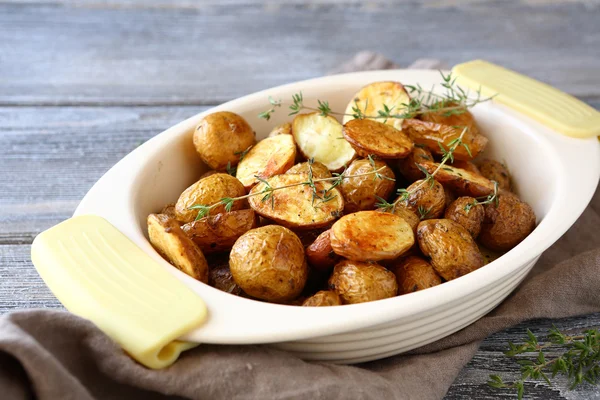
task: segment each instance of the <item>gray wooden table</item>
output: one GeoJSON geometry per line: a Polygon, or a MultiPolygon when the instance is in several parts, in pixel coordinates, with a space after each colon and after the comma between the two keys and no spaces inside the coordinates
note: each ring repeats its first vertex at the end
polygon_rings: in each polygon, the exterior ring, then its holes
{"type": "MultiPolygon", "coordinates": [[[[30,262],[30,243],[37,233],[69,217],[85,192],[110,167],[139,144],[173,124],[204,109],[242,95],[279,84],[324,75],[361,50],[376,50],[405,66],[420,57],[440,58],[451,64],[475,58],[489,59],[543,80],[600,108],[600,2],[596,0],[561,2],[557,0],[485,1],[470,0],[432,1],[425,5],[412,1],[393,2],[338,0],[302,1],[216,0],[197,2],[191,0],[135,2],[131,0],[50,1],[25,2],[0,0],[0,313],[33,307],[54,308],[62,307],[41,281],[30,262]]],[[[555,321],[533,321],[489,337],[449,390],[446,399],[496,398],[514,395],[489,389],[485,383],[489,373],[498,372],[514,376],[518,369],[501,355],[508,340],[519,341],[529,326],[535,332],[546,332],[553,322],[561,329],[577,330],[600,325],[600,314],[555,321]]],[[[581,399],[600,398],[596,389],[588,386],[572,392],[542,384],[527,384],[527,393],[538,399],[581,399]]]]}

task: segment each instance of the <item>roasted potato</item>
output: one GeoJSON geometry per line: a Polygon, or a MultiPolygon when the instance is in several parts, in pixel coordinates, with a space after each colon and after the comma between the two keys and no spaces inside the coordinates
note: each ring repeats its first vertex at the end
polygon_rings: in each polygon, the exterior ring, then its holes
{"type": "Polygon", "coordinates": [[[175,207],[175,203],[170,203],[166,205],[165,205],[159,214],[163,214],[168,216],[171,218],[176,219],[175,207]]]}
{"type": "Polygon", "coordinates": [[[437,218],[443,214],[446,202],[445,192],[443,186],[434,179],[431,184],[422,180],[418,180],[411,184],[407,189],[410,193],[407,199],[398,203],[395,208],[404,207],[418,215],[420,219],[432,219],[437,218]]]}
{"type": "Polygon", "coordinates": [[[508,170],[505,165],[497,161],[489,159],[486,159],[481,162],[479,166],[480,174],[489,180],[497,182],[500,189],[507,191],[511,191],[511,184],[510,175],[508,170]]]}
{"type": "Polygon", "coordinates": [[[330,182],[315,182],[316,191],[321,199],[313,198],[313,192],[310,186],[302,183],[307,181],[309,174],[284,174],[271,177],[267,181],[271,188],[276,188],[290,185],[294,185],[284,189],[268,191],[267,183],[262,182],[253,187],[250,194],[258,194],[249,198],[250,206],[260,215],[287,227],[299,229],[313,229],[327,226],[341,215],[344,207],[343,197],[337,188],[332,188],[330,182]],[[328,191],[329,200],[325,201],[323,197],[323,191],[328,191]]]}
{"type": "Polygon", "coordinates": [[[318,270],[329,270],[340,260],[340,256],[335,253],[331,247],[330,234],[331,230],[326,230],[319,235],[306,249],[305,252],[309,265],[318,270]]]}
{"type": "Polygon", "coordinates": [[[397,295],[398,287],[395,275],[390,271],[378,264],[358,261],[344,260],[335,266],[332,274],[328,282],[330,290],[338,294],[341,299],[343,304],[352,304],[373,301],[393,297],[397,295]]]}
{"type": "Polygon", "coordinates": [[[471,161],[455,160],[451,165],[456,168],[459,168],[467,171],[473,174],[478,175],[482,175],[478,167],[471,161]]]}
{"type": "Polygon", "coordinates": [[[235,211],[222,213],[214,215],[210,215],[199,220],[188,223],[182,226],[183,231],[192,239],[205,254],[220,252],[229,250],[240,236],[251,229],[256,228],[258,223],[256,214],[253,210],[249,209],[235,211]]]}
{"type": "MultiPolygon", "coordinates": [[[[451,146],[451,142],[459,137],[464,129],[463,127],[459,127],[414,119],[404,119],[402,125],[402,131],[416,144],[420,144],[424,145],[435,155],[443,156],[443,152],[440,145],[441,143],[447,151],[451,146]]],[[[469,148],[470,152],[462,146],[458,146],[454,152],[454,158],[458,160],[471,160],[484,150],[489,140],[476,132],[467,129],[462,140],[469,148]]]]}
{"type": "Polygon", "coordinates": [[[323,164],[331,171],[337,171],[349,164],[356,155],[355,151],[350,144],[342,137],[342,125],[334,118],[330,116],[323,116],[316,112],[314,113],[296,115],[292,124],[292,133],[295,141],[302,154],[308,159],[312,159],[323,164]]]}
{"type": "Polygon", "coordinates": [[[249,124],[240,116],[231,112],[222,111],[210,114],[204,117],[196,128],[193,137],[193,142],[196,149],[201,158],[210,168],[221,171],[225,171],[228,167],[235,167],[238,163],[240,158],[240,154],[245,151],[256,143],[255,134],[249,124]]]}
{"type": "Polygon", "coordinates": [[[271,131],[268,135],[268,137],[272,137],[274,136],[286,134],[287,135],[291,135],[292,133],[292,128],[291,123],[287,122],[289,123],[284,123],[275,127],[271,131]]]}
{"type": "Polygon", "coordinates": [[[457,198],[453,191],[448,187],[446,186],[444,186],[446,208],[457,198]]]}
{"type": "Polygon", "coordinates": [[[394,214],[376,211],[361,211],[343,217],[333,224],[330,235],[331,245],[335,253],[350,260],[361,261],[375,261],[398,258],[414,244],[414,236],[411,226],[402,218],[394,214]]]}
{"type": "Polygon", "coordinates": [[[452,220],[463,226],[475,239],[479,236],[484,218],[485,214],[483,205],[476,203],[476,199],[472,197],[464,196],[458,198],[449,205],[445,211],[444,218],[452,220]]]}
{"type": "Polygon", "coordinates": [[[346,214],[358,211],[374,209],[379,197],[386,199],[391,194],[394,189],[395,183],[395,176],[392,170],[388,167],[386,163],[380,160],[373,160],[373,165],[369,160],[363,159],[359,159],[353,161],[344,173],[345,176],[360,175],[364,175],[345,179],[342,182],[339,187],[344,197],[345,209],[346,214]],[[374,174],[365,175],[377,170],[383,178],[378,178],[374,174]]]}
{"type": "Polygon", "coordinates": [[[416,238],[416,233],[417,227],[420,222],[420,218],[416,213],[405,207],[400,206],[400,207],[396,206],[393,211],[393,214],[397,215],[404,219],[410,226],[416,238]]]}
{"type": "Polygon", "coordinates": [[[223,260],[226,262],[215,262],[218,260],[209,259],[210,268],[209,271],[209,285],[214,287],[222,291],[236,295],[242,295],[243,291],[235,282],[231,273],[227,256],[227,260],[223,260]]]}
{"type": "Polygon", "coordinates": [[[302,306],[309,307],[336,306],[342,304],[341,300],[338,294],[332,291],[327,290],[323,290],[318,292],[312,296],[306,299],[302,304],[302,306]]]}
{"type": "Polygon", "coordinates": [[[403,132],[381,122],[367,119],[354,119],[347,122],[343,127],[343,136],[351,145],[359,156],[366,157],[369,155],[374,155],[383,159],[400,159],[408,156],[411,152],[413,148],[413,143],[403,132]]]}
{"type": "Polygon", "coordinates": [[[433,162],[435,161],[431,153],[427,148],[419,146],[415,146],[410,154],[406,158],[398,160],[398,168],[401,174],[411,183],[424,177],[423,172],[418,168],[417,164],[424,162],[433,162]]]}
{"type": "Polygon", "coordinates": [[[429,288],[438,285],[442,283],[440,276],[435,271],[431,264],[421,257],[415,256],[409,256],[401,259],[396,263],[392,270],[396,276],[398,285],[398,295],[406,294],[429,288]]]}
{"type": "MultiPolygon", "coordinates": [[[[372,83],[361,88],[354,96],[347,106],[343,122],[344,124],[353,119],[352,115],[356,113],[353,109],[358,109],[366,116],[379,116],[378,111],[384,111],[386,105],[391,110],[393,114],[401,114],[405,112],[406,106],[411,100],[409,95],[403,85],[400,82],[386,81],[372,83]]],[[[392,118],[388,118],[385,123],[399,129],[401,124],[402,119],[392,118]]],[[[384,119],[378,118],[377,121],[384,121],[384,119]]]]}
{"type": "Polygon", "coordinates": [[[331,178],[332,175],[328,168],[323,164],[315,161],[311,163],[307,161],[308,162],[299,163],[287,170],[286,174],[299,174],[303,173],[308,174],[310,169],[312,168],[313,179],[331,178]]]}
{"type": "Polygon", "coordinates": [[[147,223],[149,239],[154,248],[167,260],[178,269],[192,277],[205,283],[208,283],[208,264],[202,252],[189,237],[187,237],[176,220],[164,214],[150,214],[147,219],[147,223]]]}
{"type": "MultiPolygon", "coordinates": [[[[474,174],[465,170],[445,165],[436,174],[435,179],[452,190],[455,194],[462,196],[481,197],[491,195],[494,191],[494,183],[482,176],[474,174]]],[[[420,163],[432,175],[438,167],[439,163],[420,163]]]]}
{"type": "Polygon", "coordinates": [[[461,225],[449,219],[433,219],[420,222],[417,231],[418,244],[421,250],[426,257],[430,257],[432,266],[441,277],[448,281],[457,278],[475,270],[484,265],[484,259],[478,247],[470,233],[461,225]]]}
{"type": "MultiPolygon", "coordinates": [[[[444,112],[434,112],[422,114],[420,117],[421,120],[428,122],[463,128],[466,127],[472,134],[478,134],[479,132],[473,116],[468,110],[464,110],[464,113],[448,115],[444,112]]],[[[435,104],[445,108],[456,106],[459,104],[452,102],[444,102],[444,104],[435,104]]]]}
{"type": "Polygon", "coordinates": [[[292,135],[278,135],[260,141],[254,146],[249,151],[238,164],[236,173],[236,177],[248,190],[259,181],[257,177],[264,179],[268,178],[272,176],[282,174],[294,165],[296,154],[296,146],[292,135]]]}
{"type": "Polygon", "coordinates": [[[259,299],[275,302],[284,302],[295,298],[302,292],[308,276],[308,270],[301,241],[293,232],[284,227],[276,225],[270,225],[248,231],[235,242],[230,254],[230,268],[234,281],[248,294],[259,299]]]}
{"type": "MultiPolygon", "coordinates": [[[[242,196],[246,194],[245,188],[241,182],[233,176],[222,173],[217,173],[201,179],[186,189],[180,196],[175,205],[175,213],[177,220],[183,223],[193,222],[198,214],[198,210],[189,208],[194,205],[211,205],[217,203],[223,198],[232,198],[242,196]]],[[[244,201],[235,201],[230,211],[235,211],[243,208],[248,204],[244,201]]],[[[212,215],[226,212],[224,205],[220,205],[211,210],[212,215]]]]}
{"type": "Polygon", "coordinates": [[[498,205],[494,202],[485,205],[485,216],[479,238],[480,242],[486,247],[492,250],[499,251],[505,251],[509,250],[518,244],[533,231],[536,225],[536,217],[532,208],[526,203],[522,201],[515,195],[509,192],[502,192],[498,194],[498,205]]]}

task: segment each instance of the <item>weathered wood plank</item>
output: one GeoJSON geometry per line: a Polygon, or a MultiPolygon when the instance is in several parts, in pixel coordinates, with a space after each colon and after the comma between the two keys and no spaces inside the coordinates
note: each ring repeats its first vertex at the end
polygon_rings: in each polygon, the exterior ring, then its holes
{"type": "Polygon", "coordinates": [[[222,6],[215,1],[195,6],[189,0],[176,3],[154,2],[146,6],[141,2],[47,2],[43,5],[0,3],[0,104],[213,104],[271,86],[326,74],[359,50],[370,49],[382,52],[403,66],[420,57],[435,57],[452,64],[478,57],[491,60],[539,78],[578,96],[600,96],[600,59],[590,50],[600,48],[600,36],[596,33],[600,10],[591,2],[570,3],[521,1],[504,2],[477,2],[455,1],[448,6],[441,3],[400,2],[392,5],[381,2],[313,2],[303,6],[299,0],[280,5],[275,2],[234,2],[236,7],[222,6]]]}

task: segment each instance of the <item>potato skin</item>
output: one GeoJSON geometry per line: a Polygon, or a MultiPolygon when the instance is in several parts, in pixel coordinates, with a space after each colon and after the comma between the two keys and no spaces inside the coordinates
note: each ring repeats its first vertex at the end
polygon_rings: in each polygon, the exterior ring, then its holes
{"type": "MultiPolygon", "coordinates": [[[[201,179],[186,189],[180,196],[175,205],[175,213],[177,220],[184,224],[194,221],[198,214],[198,210],[192,209],[190,211],[189,207],[199,204],[210,205],[217,203],[223,198],[228,197],[232,198],[242,196],[246,194],[245,188],[239,180],[230,175],[222,173],[216,173],[201,179]]],[[[232,211],[236,211],[245,207],[247,203],[244,201],[237,201],[233,203],[232,211]]],[[[220,205],[211,210],[212,215],[226,212],[224,205],[220,205]]]]}
{"type": "Polygon", "coordinates": [[[196,128],[193,137],[193,142],[196,149],[201,158],[210,168],[221,171],[225,171],[228,165],[232,167],[237,165],[240,158],[240,154],[256,143],[255,133],[245,119],[235,113],[224,111],[210,114],[204,117],[196,128]]]}
{"type": "Polygon", "coordinates": [[[303,307],[312,307],[335,306],[342,305],[341,299],[338,294],[332,291],[328,290],[323,290],[318,292],[312,296],[306,299],[302,304],[303,307]]]}
{"type": "MultiPolygon", "coordinates": [[[[404,119],[402,123],[402,131],[416,144],[421,144],[426,146],[434,155],[443,156],[443,152],[438,144],[442,144],[446,150],[450,148],[450,143],[461,135],[464,128],[455,126],[413,119],[404,119]]],[[[488,139],[478,133],[468,129],[463,136],[462,142],[469,145],[470,153],[462,146],[457,147],[454,153],[454,158],[458,160],[471,160],[484,150],[488,143],[488,139]]]]}
{"type": "Polygon", "coordinates": [[[424,177],[423,172],[417,167],[416,163],[429,162],[433,162],[435,161],[430,151],[426,148],[418,146],[415,146],[410,154],[406,158],[398,160],[398,168],[401,174],[411,183],[424,177]]]}
{"type": "Polygon", "coordinates": [[[456,168],[459,168],[467,171],[473,174],[478,175],[482,175],[481,172],[477,166],[472,162],[471,161],[455,160],[451,165],[456,168]]]}
{"type": "Polygon", "coordinates": [[[335,266],[332,274],[328,282],[330,289],[338,294],[343,304],[354,304],[378,300],[393,297],[397,295],[398,287],[395,275],[390,271],[378,264],[365,262],[347,260],[343,260],[335,266]]]}
{"type": "Polygon", "coordinates": [[[413,142],[402,132],[389,125],[384,124],[380,122],[368,119],[354,119],[347,122],[343,127],[343,136],[352,146],[359,156],[366,157],[369,155],[374,155],[383,159],[398,159],[406,157],[410,154],[413,148],[413,142]]]}
{"type": "Polygon", "coordinates": [[[331,245],[330,234],[331,230],[330,229],[323,232],[306,248],[305,253],[309,264],[315,269],[325,271],[330,269],[340,260],[340,256],[334,252],[331,245]]]}
{"type": "MultiPolygon", "coordinates": [[[[450,115],[448,116],[442,112],[422,114],[420,119],[424,121],[451,126],[457,126],[462,128],[467,127],[472,134],[478,134],[479,130],[472,114],[467,109],[463,113],[450,115]]],[[[454,102],[444,102],[444,104],[436,104],[445,107],[457,106],[458,104],[454,102]]]]}
{"type": "Polygon", "coordinates": [[[509,172],[507,168],[501,163],[497,161],[491,159],[487,159],[480,162],[479,168],[481,175],[488,179],[492,181],[496,181],[500,189],[507,191],[511,191],[511,181],[509,172]]]}
{"type": "Polygon", "coordinates": [[[421,257],[417,256],[410,256],[401,259],[394,267],[393,271],[396,276],[398,284],[398,293],[399,295],[411,293],[432,287],[442,283],[440,276],[435,271],[431,264],[421,257]]]}
{"type": "Polygon", "coordinates": [[[293,232],[284,227],[276,225],[269,225],[248,231],[238,239],[231,250],[229,265],[234,280],[247,294],[260,299],[275,302],[284,302],[295,298],[302,292],[308,276],[308,270],[304,254],[304,249],[300,240],[293,232]]]}
{"type": "Polygon", "coordinates": [[[330,238],[332,248],[336,254],[351,260],[360,261],[375,261],[398,258],[414,244],[414,234],[411,227],[404,219],[397,215],[378,211],[361,211],[343,217],[334,223],[331,229],[330,238]]]}
{"type": "Polygon", "coordinates": [[[482,226],[485,214],[483,205],[475,203],[476,199],[466,196],[458,198],[449,205],[445,211],[444,218],[452,220],[463,226],[475,239],[479,236],[482,226]],[[472,204],[476,204],[467,211],[465,208],[472,204]]]}
{"type": "MultiPolygon", "coordinates": [[[[332,174],[327,167],[323,164],[316,161],[312,163],[312,171],[314,179],[318,179],[331,178],[332,174]]],[[[298,163],[286,171],[286,174],[303,174],[301,173],[309,174],[309,161],[306,162],[298,163]]]]}
{"type": "Polygon", "coordinates": [[[256,176],[265,179],[285,172],[294,165],[296,157],[296,147],[292,135],[277,135],[260,141],[250,149],[243,159],[239,162],[236,173],[236,177],[244,186],[248,190],[259,181],[256,176]]]}
{"type": "Polygon", "coordinates": [[[243,291],[235,282],[232,275],[227,261],[218,265],[214,265],[213,260],[208,260],[211,265],[209,272],[209,285],[214,287],[222,291],[236,295],[242,295],[243,291]]]}
{"type": "Polygon", "coordinates": [[[484,265],[484,259],[480,252],[478,247],[470,233],[461,225],[449,219],[433,219],[420,222],[417,232],[419,246],[424,255],[431,258],[431,264],[438,274],[447,281],[457,278],[475,270],[484,265]]]}
{"type": "Polygon", "coordinates": [[[176,219],[175,207],[175,203],[170,203],[166,205],[165,205],[159,214],[163,214],[168,216],[171,218],[176,219]]]}
{"type": "Polygon", "coordinates": [[[397,207],[405,207],[416,214],[422,219],[432,219],[437,218],[443,214],[445,208],[446,200],[444,189],[442,185],[434,179],[433,184],[427,183],[422,184],[423,180],[418,180],[411,184],[407,189],[410,193],[408,199],[403,202],[398,203],[397,207]],[[424,216],[420,216],[419,207],[426,212],[424,216]]]}
{"type": "Polygon", "coordinates": [[[258,222],[257,217],[254,211],[249,209],[227,212],[214,215],[210,215],[199,220],[188,223],[182,226],[183,231],[192,239],[205,254],[215,253],[229,250],[240,236],[251,229],[256,228],[258,222]]]}
{"type": "Polygon", "coordinates": [[[150,214],[147,218],[147,223],[149,239],[154,248],[166,259],[173,265],[183,272],[200,281],[206,283],[208,282],[208,264],[201,250],[184,233],[175,219],[163,214],[150,214]]]}
{"type": "Polygon", "coordinates": [[[393,214],[397,215],[404,219],[410,226],[416,236],[417,227],[420,222],[420,219],[418,215],[409,209],[405,207],[394,207],[393,214]]]}
{"type": "MultiPolygon", "coordinates": [[[[436,180],[448,187],[455,193],[461,196],[482,197],[490,195],[494,192],[494,183],[482,176],[474,174],[468,171],[448,165],[444,165],[438,172],[435,177],[436,180]]],[[[421,164],[431,175],[437,168],[439,163],[423,163],[421,164]]]]}
{"type": "Polygon", "coordinates": [[[372,166],[369,160],[363,159],[359,159],[353,161],[343,174],[347,176],[364,174],[383,169],[378,173],[387,178],[379,179],[373,174],[344,179],[339,187],[344,197],[345,209],[346,214],[358,211],[374,209],[378,200],[376,196],[387,199],[394,189],[395,183],[395,176],[392,170],[388,167],[386,163],[380,160],[374,160],[374,166],[372,166]]]}
{"type": "Polygon", "coordinates": [[[270,133],[269,132],[268,137],[271,137],[284,134],[291,135],[292,135],[292,127],[291,123],[287,122],[279,125],[272,129],[270,133]]]}
{"type": "Polygon", "coordinates": [[[536,223],[536,217],[532,208],[526,203],[522,201],[515,195],[509,192],[502,192],[498,194],[498,206],[494,203],[484,205],[485,211],[485,215],[479,239],[483,245],[491,250],[498,251],[506,251],[511,249],[523,240],[535,229],[536,223]]]}

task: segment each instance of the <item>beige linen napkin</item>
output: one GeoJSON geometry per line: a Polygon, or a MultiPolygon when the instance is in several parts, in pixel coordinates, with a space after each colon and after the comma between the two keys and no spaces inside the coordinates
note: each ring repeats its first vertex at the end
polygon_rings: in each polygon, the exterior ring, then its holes
{"type": "MultiPolygon", "coordinates": [[[[543,318],[559,318],[600,311],[600,236],[597,232],[600,225],[600,190],[576,224],[552,247],[542,256],[532,272],[513,294],[487,316],[455,334],[410,353],[356,366],[342,366],[305,362],[285,353],[262,346],[225,346],[203,345],[185,353],[173,366],[161,371],[148,370],[133,361],[91,323],[64,312],[37,310],[17,312],[0,317],[0,399],[161,399],[166,398],[219,399],[441,399],[459,372],[477,351],[480,341],[489,335],[528,319],[543,318]]],[[[370,69],[395,65],[379,56],[362,54],[363,63],[352,62],[343,68],[360,70],[366,58],[370,69]]]]}

